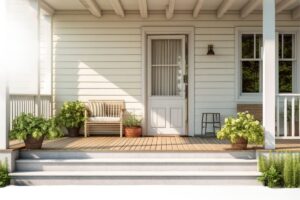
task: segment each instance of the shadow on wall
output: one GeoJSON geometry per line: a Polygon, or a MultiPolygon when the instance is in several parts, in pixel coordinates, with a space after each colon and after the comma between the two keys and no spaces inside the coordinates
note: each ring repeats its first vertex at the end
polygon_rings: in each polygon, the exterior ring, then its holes
{"type": "Polygon", "coordinates": [[[140,48],[136,47],[127,47],[121,42],[104,42],[62,41],[60,36],[54,35],[54,59],[53,82],[54,107],[57,112],[65,101],[79,100],[85,102],[98,99],[107,100],[125,100],[127,110],[137,115],[141,115],[143,106],[141,84],[142,80],[141,67],[141,55],[140,48]],[[116,47],[106,47],[111,43],[116,47]]]}

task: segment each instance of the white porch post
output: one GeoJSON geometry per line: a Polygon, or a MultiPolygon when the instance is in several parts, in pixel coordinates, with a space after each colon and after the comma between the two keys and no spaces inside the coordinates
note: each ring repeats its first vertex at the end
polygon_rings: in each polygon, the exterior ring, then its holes
{"type": "MultiPolygon", "coordinates": [[[[6,79],[6,78],[1,76],[2,79],[0,85],[0,150],[4,150],[8,148],[9,146],[8,141],[9,123],[9,96],[8,85],[6,79]]],[[[0,72],[3,73],[3,72],[4,71],[0,72]]]]}
{"type": "Polygon", "coordinates": [[[0,150],[3,150],[8,148],[8,142],[9,120],[9,99],[7,73],[7,64],[6,66],[7,60],[7,53],[5,47],[6,49],[7,40],[6,42],[7,34],[7,28],[6,30],[7,25],[6,18],[7,20],[6,5],[7,7],[6,1],[1,1],[0,4],[0,43],[2,44],[0,47],[0,54],[4,56],[0,60],[0,111],[0,150]]]}
{"type": "Polygon", "coordinates": [[[275,101],[276,96],[275,87],[276,83],[275,78],[275,46],[275,19],[276,21],[275,0],[263,0],[263,125],[265,129],[265,149],[275,149],[275,105],[276,99],[275,101]]]}

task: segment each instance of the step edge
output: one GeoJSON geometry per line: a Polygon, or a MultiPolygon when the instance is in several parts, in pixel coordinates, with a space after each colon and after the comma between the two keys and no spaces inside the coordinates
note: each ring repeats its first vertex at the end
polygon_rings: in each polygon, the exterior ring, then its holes
{"type": "Polygon", "coordinates": [[[162,171],[158,172],[152,171],[115,171],[111,172],[103,171],[89,171],[86,173],[83,171],[72,171],[72,173],[69,171],[54,171],[49,173],[49,171],[40,171],[36,172],[16,172],[10,173],[11,178],[18,177],[90,177],[101,176],[105,177],[110,176],[117,176],[115,177],[122,176],[127,177],[131,176],[135,177],[142,176],[163,176],[178,177],[182,176],[191,177],[229,177],[227,176],[234,177],[257,177],[261,175],[261,173],[256,171],[238,171],[232,172],[228,171],[224,172],[208,171],[203,172],[193,171],[186,172],[182,171],[168,171],[167,173],[162,171]]]}
{"type": "Polygon", "coordinates": [[[66,164],[79,163],[77,164],[84,163],[179,163],[177,164],[184,163],[195,163],[220,164],[224,163],[225,164],[256,164],[259,162],[255,159],[203,159],[199,158],[191,159],[167,159],[163,158],[153,159],[133,159],[127,158],[129,159],[122,159],[115,158],[111,159],[20,159],[16,160],[16,163],[24,163],[28,164],[33,163],[51,163],[66,164]]]}

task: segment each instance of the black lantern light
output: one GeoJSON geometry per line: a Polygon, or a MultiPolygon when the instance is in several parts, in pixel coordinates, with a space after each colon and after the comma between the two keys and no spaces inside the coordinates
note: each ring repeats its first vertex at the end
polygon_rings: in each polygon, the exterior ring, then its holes
{"type": "Polygon", "coordinates": [[[215,55],[215,53],[213,49],[213,45],[211,44],[208,45],[208,50],[207,55],[215,55]]]}

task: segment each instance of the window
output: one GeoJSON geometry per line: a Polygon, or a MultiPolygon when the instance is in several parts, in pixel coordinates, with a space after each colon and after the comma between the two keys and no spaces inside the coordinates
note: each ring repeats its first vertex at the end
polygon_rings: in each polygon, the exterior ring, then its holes
{"type": "Polygon", "coordinates": [[[241,37],[241,73],[242,93],[258,93],[260,90],[260,85],[261,79],[260,74],[262,62],[261,58],[262,36],[261,34],[242,34],[241,37]]]}
{"type": "MultiPolygon", "coordinates": [[[[240,92],[242,95],[257,94],[261,93],[262,89],[262,60],[261,51],[263,42],[263,38],[262,34],[252,33],[242,33],[240,36],[239,60],[240,70],[240,92]]],[[[278,50],[278,91],[282,93],[292,93],[294,88],[293,87],[293,83],[294,77],[296,73],[295,68],[296,64],[295,41],[295,34],[291,33],[279,33],[277,42],[278,50]]]]}
{"type": "Polygon", "coordinates": [[[293,91],[293,73],[295,53],[294,47],[295,35],[293,34],[279,34],[278,49],[278,55],[279,65],[278,63],[279,79],[278,88],[279,92],[284,93],[292,93],[293,91]]]}

